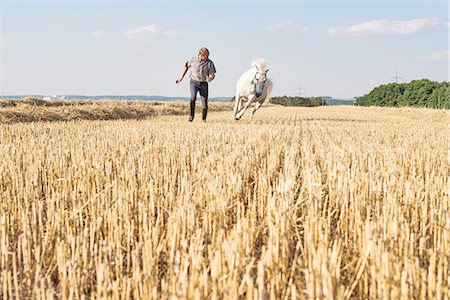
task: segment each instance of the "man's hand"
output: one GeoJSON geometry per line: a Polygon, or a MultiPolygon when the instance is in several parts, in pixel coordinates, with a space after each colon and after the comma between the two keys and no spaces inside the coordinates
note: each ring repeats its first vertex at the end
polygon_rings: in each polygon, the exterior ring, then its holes
{"type": "Polygon", "coordinates": [[[207,81],[210,82],[213,80],[214,80],[215,76],[214,74],[210,74],[207,78],[207,81]]]}
{"type": "Polygon", "coordinates": [[[183,68],[182,75],[176,80],[176,84],[179,84],[183,79],[186,73],[187,73],[188,68],[187,66],[183,68]]]}

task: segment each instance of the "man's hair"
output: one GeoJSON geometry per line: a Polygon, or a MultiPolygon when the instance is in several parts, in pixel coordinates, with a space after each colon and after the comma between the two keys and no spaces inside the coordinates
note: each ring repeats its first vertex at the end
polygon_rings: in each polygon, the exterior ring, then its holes
{"type": "Polygon", "coordinates": [[[203,47],[199,49],[199,54],[207,54],[209,57],[209,50],[207,48],[203,47]]]}

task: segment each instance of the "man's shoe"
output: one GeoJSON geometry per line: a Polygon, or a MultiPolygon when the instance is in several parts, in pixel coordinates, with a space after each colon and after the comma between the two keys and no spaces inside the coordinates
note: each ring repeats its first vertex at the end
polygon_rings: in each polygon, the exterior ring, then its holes
{"type": "Polygon", "coordinates": [[[195,114],[195,101],[190,101],[190,115],[189,122],[192,122],[194,118],[195,114]]]}
{"type": "Polygon", "coordinates": [[[207,114],[207,107],[206,109],[202,109],[202,119],[205,123],[206,122],[207,114]]]}

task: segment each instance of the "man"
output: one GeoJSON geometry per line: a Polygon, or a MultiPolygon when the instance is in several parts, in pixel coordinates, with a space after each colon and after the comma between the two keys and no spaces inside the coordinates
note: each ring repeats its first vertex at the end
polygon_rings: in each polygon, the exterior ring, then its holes
{"type": "Polygon", "coordinates": [[[216,70],[214,64],[209,58],[209,50],[203,47],[199,51],[198,56],[194,57],[187,61],[180,77],[175,81],[178,85],[183,79],[189,68],[191,69],[190,78],[190,90],[191,94],[190,103],[190,113],[189,122],[193,122],[195,111],[195,104],[197,93],[198,91],[201,97],[202,111],[202,119],[205,123],[206,120],[208,107],[208,82],[214,81],[216,70]]]}

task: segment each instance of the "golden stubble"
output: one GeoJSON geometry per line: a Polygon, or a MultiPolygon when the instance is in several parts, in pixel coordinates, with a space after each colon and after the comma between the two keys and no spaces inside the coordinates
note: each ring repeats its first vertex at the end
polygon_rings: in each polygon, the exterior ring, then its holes
{"type": "Polygon", "coordinates": [[[344,107],[292,108],[272,106],[259,110],[253,120],[231,121],[231,112],[211,112],[206,124],[197,116],[193,123],[187,122],[187,116],[160,116],[145,120],[42,122],[7,124],[0,125],[0,296],[5,299],[155,298],[228,299],[450,299],[450,234],[448,112],[440,110],[344,107]]]}

